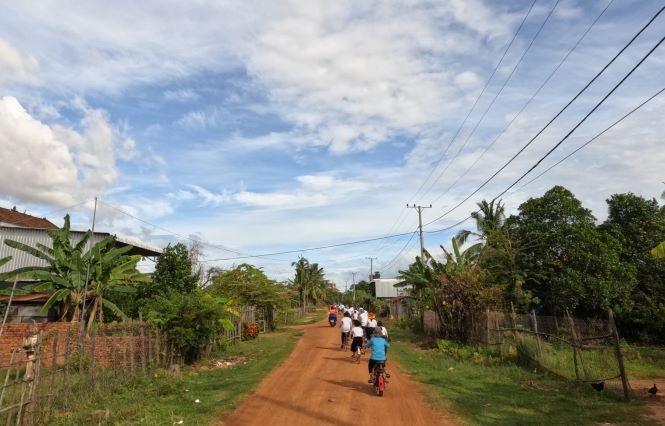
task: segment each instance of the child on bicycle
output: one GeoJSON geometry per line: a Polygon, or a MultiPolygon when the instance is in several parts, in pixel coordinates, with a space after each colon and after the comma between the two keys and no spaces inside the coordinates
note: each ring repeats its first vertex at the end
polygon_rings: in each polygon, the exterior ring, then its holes
{"type": "Polygon", "coordinates": [[[381,329],[377,327],[366,345],[366,346],[370,348],[372,353],[369,359],[368,364],[369,379],[367,383],[373,383],[373,376],[374,368],[379,362],[385,366],[387,358],[387,350],[389,346],[387,339],[383,338],[381,329]]]}
{"type": "Polygon", "coordinates": [[[351,329],[352,343],[351,347],[352,357],[356,352],[358,350],[363,347],[363,340],[364,332],[362,328],[359,320],[353,320],[353,328],[351,329]]]}
{"type": "Polygon", "coordinates": [[[352,327],[352,321],[349,313],[345,312],[343,317],[340,323],[341,337],[341,348],[345,347],[348,337],[352,327]]]}

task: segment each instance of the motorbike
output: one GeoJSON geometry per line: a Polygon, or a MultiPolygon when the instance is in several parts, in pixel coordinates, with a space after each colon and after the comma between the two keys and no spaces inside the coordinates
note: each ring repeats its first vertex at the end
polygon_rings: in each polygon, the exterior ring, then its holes
{"type": "Polygon", "coordinates": [[[381,363],[377,363],[373,370],[373,386],[376,394],[380,397],[384,396],[385,386],[387,382],[385,370],[385,364],[381,363]]]}
{"type": "Polygon", "coordinates": [[[331,327],[335,327],[337,319],[336,315],[329,315],[329,316],[328,320],[331,327]]]}

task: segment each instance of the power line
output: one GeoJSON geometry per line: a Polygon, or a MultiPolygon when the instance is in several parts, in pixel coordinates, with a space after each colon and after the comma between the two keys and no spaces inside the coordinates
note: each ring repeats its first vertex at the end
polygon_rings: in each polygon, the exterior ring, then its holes
{"type": "MultiPolygon", "coordinates": [[[[537,0],[533,0],[516,31],[514,33],[510,41],[504,50],[498,62],[495,66],[485,83],[481,91],[476,98],[463,120],[450,140],[448,144],[434,166],[430,170],[428,174],[414,194],[409,199],[409,203],[415,199],[440,165],[445,157],[448,151],[470,117],[489,85],[502,63],[524,25],[527,19],[530,15],[537,0]]],[[[403,210],[388,231],[388,235],[397,230],[408,216],[405,210],[403,210]]]]}
{"type": "Polygon", "coordinates": [[[467,136],[453,157],[449,160],[447,164],[432,183],[430,185],[424,195],[429,193],[459,155],[466,146],[479,127],[494,104],[512,78],[520,64],[521,64],[552,15],[558,5],[560,0],[557,0],[538,29],[534,34],[529,43],[518,60],[513,67],[510,73],[500,88],[486,108],[481,116],[467,136]]]}
{"type": "Polygon", "coordinates": [[[610,0],[603,10],[587,28],[576,42],[568,51],[537,89],[517,113],[513,117],[510,121],[484,149],[472,164],[441,194],[433,201],[436,202],[444,196],[462,179],[470,172],[493,146],[506,132],[523,112],[531,103],[553,77],[586,37],[600,19],[612,4],[615,0],[610,0]]]}
{"type": "Polygon", "coordinates": [[[586,142],[568,154],[520,187],[513,193],[518,192],[528,185],[532,183],[551,170],[593,142],[608,131],[617,125],[658,96],[665,91],[665,86],[645,100],[600,132],[598,133],[586,142]]]}
{"type": "Polygon", "coordinates": [[[407,248],[413,240],[413,239],[416,234],[416,232],[413,232],[410,237],[404,245],[394,257],[388,262],[384,265],[383,265],[378,269],[382,270],[386,270],[393,266],[393,265],[399,258],[402,254],[403,252],[407,250],[407,248]]]}
{"type": "MultiPolygon", "coordinates": [[[[484,187],[509,165],[549,127],[574,101],[578,99],[584,91],[608,69],[611,64],[615,62],[618,57],[644,32],[665,9],[664,5],[630,40],[590,81],[544,126],[514,155],[495,172],[473,191],[460,202],[429,223],[430,224],[441,219],[459,207],[484,187]]],[[[620,83],[620,84],[625,80],[626,76],[620,83]]],[[[617,85],[612,91],[616,89],[617,85]]],[[[631,73],[635,70],[633,69],[631,73]]]]}
{"type": "Polygon", "coordinates": [[[659,42],[655,44],[647,54],[614,86],[612,90],[603,97],[600,102],[598,102],[594,108],[590,111],[556,144],[547,152],[537,160],[535,164],[533,165],[516,180],[499,194],[496,198],[497,198],[504,194],[514,186],[539,165],[561,145],[565,140],[569,138],[571,134],[585,122],[587,118],[597,110],[604,102],[608,98],[613,94],[654,51],[665,41],[665,36],[659,42]]]}

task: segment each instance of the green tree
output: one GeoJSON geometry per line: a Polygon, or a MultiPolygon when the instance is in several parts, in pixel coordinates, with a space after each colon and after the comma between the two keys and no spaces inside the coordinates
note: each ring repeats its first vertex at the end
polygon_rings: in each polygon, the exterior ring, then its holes
{"type": "Polygon", "coordinates": [[[200,359],[206,350],[211,350],[221,342],[220,338],[224,329],[230,329],[234,326],[231,320],[233,312],[230,308],[226,299],[205,293],[196,288],[190,292],[182,293],[171,289],[167,295],[158,294],[147,302],[145,306],[146,318],[157,324],[165,335],[167,344],[174,352],[175,356],[187,363],[192,363],[200,359]]]}
{"type": "Polygon", "coordinates": [[[665,261],[653,257],[651,250],[665,239],[665,212],[654,198],[649,200],[631,193],[615,194],[608,199],[608,219],[601,225],[601,229],[619,241],[621,260],[635,266],[637,282],[631,296],[634,305],[624,307],[623,311],[617,312],[617,318],[623,334],[634,338],[651,339],[656,338],[665,339],[665,261]]]}
{"type": "Polygon", "coordinates": [[[462,230],[457,234],[457,238],[461,243],[465,243],[470,236],[474,236],[485,241],[488,235],[497,231],[503,227],[505,220],[505,207],[500,200],[497,201],[493,200],[488,203],[485,199],[477,204],[478,210],[471,213],[471,216],[474,220],[476,224],[476,232],[466,230],[462,230]]]}
{"type": "Polygon", "coordinates": [[[307,302],[317,304],[325,298],[325,277],[323,268],[319,267],[317,263],[310,263],[305,257],[300,257],[298,261],[292,263],[292,266],[296,268],[294,277],[290,282],[298,291],[300,305],[303,310],[307,302]]]}
{"type": "Polygon", "coordinates": [[[153,298],[158,295],[167,296],[173,291],[180,293],[192,293],[198,286],[199,278],[198,271],[193,270],[192,261],[187,247],[181,243],[166,246],[157,260],[153,274],[151,283],[140,287],[136,297],[143,302],[153,298]]]}
{"type": "Polygon", "coordinates": [[[620,243],[611,236],[598,230],[595,225],[595,218],[588,209],[584,208],[571,192],[560,186],[555,186],[541,197],[529,199],[519,207],[519,215],[508,218],[507,226],[511,236],[520,247],[529,247],[518,252],[518,267],[524,274],[524,288],[532,292],[539,300],[547,313],[561,313],[566,308],[583,315],[602,315],[608,307],[624,306],[629,303],[631,291],[635,285],[634,267],[620,259],[620,243]]]}

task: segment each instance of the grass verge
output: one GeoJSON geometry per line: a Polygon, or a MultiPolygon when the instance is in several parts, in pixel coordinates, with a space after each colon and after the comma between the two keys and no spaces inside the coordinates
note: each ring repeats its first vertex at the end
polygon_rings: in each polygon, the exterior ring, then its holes
{"type": "Polygon", "coordinates": [[[180,424],[195,425],[208,424],[211,420],[220,418],[229,412],[274,368],[290,354],[301,332],[293,329],[286,328],[273,333],[261,335],[255,340],[241,342],[231,347],[224,353],[224,357],[236,356],[246,358],[246,363],[240,363],[232,367],[221,369],[186,368],[180,378],[174,378],[169,373],[161,372],[123,388],[101,399],[92,399],[81,403],[76,410],[52,420],[50,424],[63,425],[97,424],[99,419],[92,414],[97,410],[108,410],[109,415],[108,424],[136,424],[149,425],[180,424]]]}
{"type": "Polygon", "coordinates": [[[412,342],[413,334],[403,329],[396,328],[391,331],[391,356],[395,357],[402,368],[411,374],[414,379],[426,384],[427,395],[434,403],[454,412],[465,422],[472,424],[511,425],[552,424],[574,424],[578,425],[607,423],[618,424],[655,424],[643,416],[646,407],[639,401],[623,402],[618,394],[610,392],[599,394],[592,390],[545,375],[531,372],[511,363],[488,366],[477,364],[472,361],[459,361],[437,349],[421,349],[412,342]]]}

